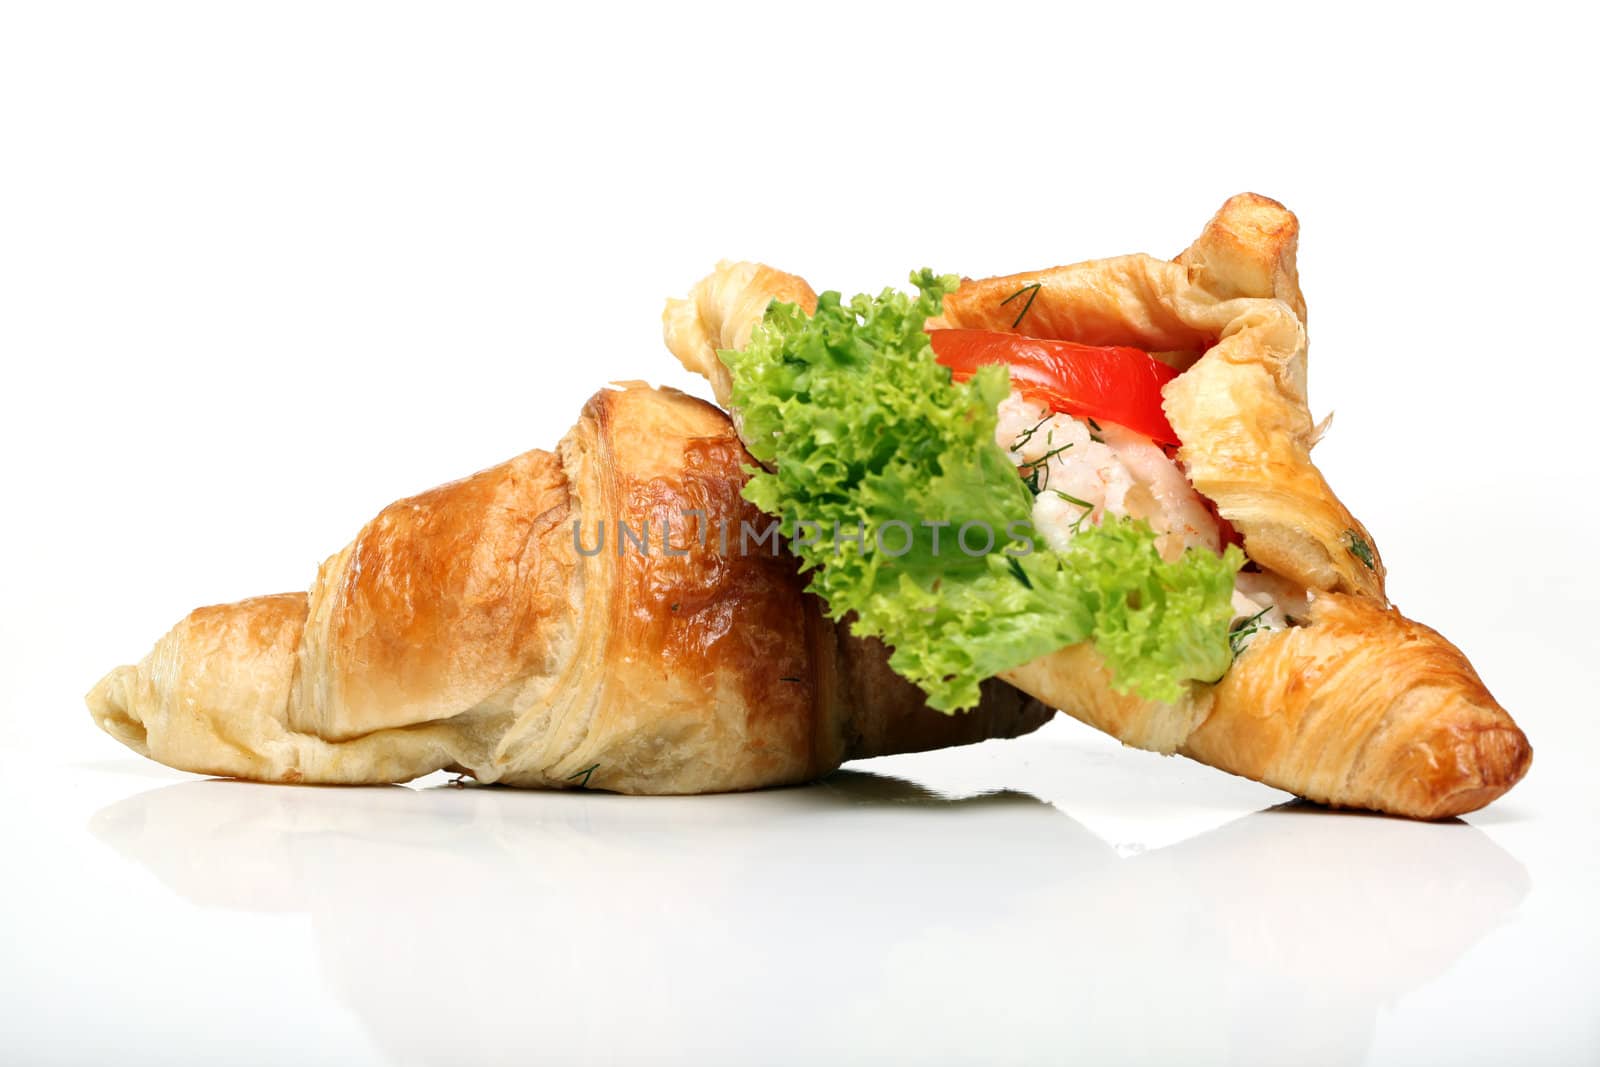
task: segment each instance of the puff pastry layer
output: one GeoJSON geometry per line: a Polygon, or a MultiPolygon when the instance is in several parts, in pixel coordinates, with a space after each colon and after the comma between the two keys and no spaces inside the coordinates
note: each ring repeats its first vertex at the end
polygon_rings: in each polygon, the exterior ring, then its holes
{"type": "MultiPolygon", "coordinates": [[[[1487,691],[1463,655],[1435,631],[1403,617],[1385,598],[1385,568],[1373,537],[1340,502],[1310,458],[1317,433],[1307,405],[1305,308],[1296,268],[1298,221],[1283,205],[1252,193],[1230,198],[1189,248],[1171,261],[1138,254],[962,283],[930,326],[997,330],[1090,344],[1127,344],[1157,353],[1184,369],[1163,391],[1164,408],[1182,444],[1178,454],[1192,483],[1242,535],[1251,561],[1313,594],[1313,609],[1301,626],[1256,638],[1217,685],[1194,684],[1177,704],[1160,704],[1117,692],[1093,644],[1075,645],[1002,674],[1011,684],[1133,746],[1184,755],[1324,803],[1434,819],[1477,809],[1502,794],[1524,776],[1532,758],[1527,738],[1487,691]],[[1013,296],[1027,288],[1035,291],[1020,319],[1013,296]]],[[[771,300],[816,300],[803,280],[754,264],[722,264],[683,301],[669,301],[664,323],[667,346],[688,369],[708,375],[720,402],[728,402],[728,378],[713,349],[749,335],[771,300]]]]}
{"type": "Polygon", "coordinates": [[[186,771],[278,782],[394,783],[443,769],[515,786],[596,788],[631,793],[698,793],[747,789],[810,780],[850,759],[1014,736],[1040,726],[1053,713],[997,680],[987,684],[981,707],[953,718],[924,707],[920,692],[888,669],[884,648],[824,619],[788,556],[737,542],[746,521],[759,533],[768,521],[739,497],[749,458],[723,412],[680,393],[630,384],[596,394],[555,453],[536,451],[387,507],[321,567],[311,590],[198,609],[176,625],[140,664],[112,670],[86,698],[96,723],[139,753],[186,771]]]}

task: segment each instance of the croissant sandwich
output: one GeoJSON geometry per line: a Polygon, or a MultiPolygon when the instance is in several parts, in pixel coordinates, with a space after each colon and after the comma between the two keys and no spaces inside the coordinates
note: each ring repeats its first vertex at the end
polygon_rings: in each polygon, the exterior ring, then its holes
{"type": "Polygon", "coordinates": [[[977,281],[915,273],[918,295],[819,296],[801,279],[755,263],[723,264],[665,311],[666,344],[686,367],[706,377],[760,468],[742,490],[746,498],[777,519],[829,614],[893,648],[889,664],[945,712],[976,706],[995,677],[1134,746],[1188,757],[1320,802],[1430,819],[1476,810],[1504,793],[1528,771],[1531,746],[1458,649],[1387,602],[1384,565],[1372,535],[1335,497],[1309,455],[1319,433],[1307,408],[1305,307],[1296,274],[1297,219],[1278,203],[1249,193],[1229,200],[1193,244],[1173,261],[1138,254],[977,281]]]}
{"type": "Polygon", "coordinates": [[[112,670],[86,697],[96,723],[140,754],[183,770],[275,782],[387,784],[446,769],[502,784],[664,794],[737,790],[809,780],[849,759],[1009,737],[1035,729],[1054,713],[998,680],[985,684],[971,711],[951,717],[927,707],[919,690],[887,668],[885,647],[825,618],[769,524],[740,496],[750,459],[721,411],[680,393],[630,384],[595,395],[555,453],[536,451],[387,507],[320,568],[310,590],[198,609],[176,625],[141,663],[112,670]]]}

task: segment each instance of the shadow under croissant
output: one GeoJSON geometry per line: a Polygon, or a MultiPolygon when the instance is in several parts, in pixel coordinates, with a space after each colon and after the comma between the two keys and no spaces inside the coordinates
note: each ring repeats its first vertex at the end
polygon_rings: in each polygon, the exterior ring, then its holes
{"type": "Polygon", "coordinates": [[[1511,912],[1530,884],[1522,866],[1474,827],[1271,808],[1174,845],[1125,858],[1052,805],[1013,791],[952,800],[883,775],[844,771],[814,786],[738,796],[643,799],[597,794],[551,796],[490,788],[306,790],[220,781],[188,782],[139,794],[97,812],[90,830],[188,900],[207,906],[311,916],[330,985],[393,1063],[492,1061],[531,1046],[547,1055],[670,1056],[717,1062],[752,1048],[774,1048],[868,1059],[905,1054],[907,1036],[954,1059],[1018,1059],[1047,1050],[1069,1059],[1203,1062],[1248,1052],[1262,1062],[1360,1063],[1370,1047],[1378,1009],[1440,974],[1511,912]]]}

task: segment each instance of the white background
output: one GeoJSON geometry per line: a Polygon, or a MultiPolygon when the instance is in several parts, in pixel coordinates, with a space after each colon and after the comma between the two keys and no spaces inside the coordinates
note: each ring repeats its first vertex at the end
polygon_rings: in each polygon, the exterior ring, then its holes
{"type": "Polygon", "coordinates": [[[1561,7],[1334,8],[1315,18],[1287,5],[917,5],[871,12],[833,5],[622,6],[50,3],[0,6],[0,452],[3,460],[0,765],[6,871],[0,878],[0,1024],[15,1062],[377,1062],[869,1059],[1143,1062],[1595,1062],[1600,1056],[1596,721],[1594,393],[1596,389],[1593,31],[1561,7]],[[700,391],[659,344],[659,308],[722,257],[759,258],[845,292],[899,283],[918,265],[978,276],[1131,251],[1176,254],[1229,194],[1273,195],[1300,214],[1314,412],[1339,414],[1317,461],[1381,545],[1397,604],[1458,642],[1535,744],[1531,777],[1493,808],[1447,827],[1271,808],[1285,796],[1196,766],[1124,750],[1067,720],[1019,742],[882,762],[813,789],[681,802],[463,791],[290,790],[197,781],[134,758],[91,726],[80,697],[107,668],[136,659],[192,606],[306,587],[316,568],[386,502],[556,440],[605,380],[641,378],[700,391]]]}

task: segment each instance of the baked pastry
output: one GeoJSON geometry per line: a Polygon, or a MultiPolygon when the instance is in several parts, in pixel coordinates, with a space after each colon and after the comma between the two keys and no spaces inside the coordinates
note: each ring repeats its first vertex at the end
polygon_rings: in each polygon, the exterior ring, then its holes
{"type": "Polygon", "coordinates": [[[193,611],[143,661],[110,672],[86,698],[96,723],[133,750],[182,770],[274,782],[381,783],[404,781],[443,769],[506,785],[677,794],[749,789],[813,779],[849,759],[1014,736],[1040,726],[1053,713],[996,680],[973,712],[951,718],[925,707],[919,690],[887,669],[882,646],[824,618],[774,537],[743,552],[719,535],[767,524],[739,495],[749,459],[721,411],[680,393],[631,383],[595,394],[555,453],[536,451],[387,507],[321,569],[309,592],[268,596],[193,611]]]}
{"type": "MultiPolygon", "coordinates": [[[[977,281],[920,279],[927,318],[902,297],[819,299],[802,280],[765,266],[725,263],[666,311],[666,344],[686,367],[707,377],[753,452],[773,473],[749,492],[792,522],[797,501],[827,503],[818,484],[868,514],[873,501],[810,470],[788,471],[783,458],[814,465],[816,426],[839,426],[836,464],[850,468],[851,485],[914,482],[912,462],[863,444],[846,456],[851,423],[914,427],[923,455],[975,422],[988,426],[1030,486],[1033,519],[1052,548],[1069,553],[1085,528],[1114,527],[1129,539],[1148,534],[1147,589],[1164,596],[1163,576],[1224,563],[1237,574],[1220,670],[1162,676],[1157,699],[1119,682],[1107,659],[1113,646],[1089,625],[1066,647],[1038,646],[1027,659],[995,660],[1022,640],[992,655],[938,656],[969,639],[956,624],[933,639],[902,620],[917,617],[903,606],[873,614],[903,591],[928,617],[973,618],[944,603],[960,581],[906,571],[898,588],[858,569],[828,598],[831,612],[861,610],[861,627],[896,646],[894,664],[935,693],[945,684],[934,663],[954,672],[1002,663],[992,674],[1135,747],[1183,755],[1326,804],[1433,819],[1475,810],[1504,793],[1526,773],[1532,756],[1528,741],[1456,648],[1388,603],[1376,541],[1335,496],[1309,456],[1319,433],[1307,406],[1305,308],[1296,273],[1297,219],[1275,201],[1246,193],[1227,202],[1191,247],[1171,261],[1138,254],[977,281]],[[886,418],[882,410],[924,403],[914,389],[897,392],[878,365],[896,359],[896,372],[938,392],[934,357],[974,389],[938,411],[886,418]],[[1072,391],[1104,371],[1124,393],[1146,390],[1157,407],[1145,410],[1101,381],[1100,409],[1128,412],[1120,427],[1072,391]],[[871,393],[871,407],[829,420],[810,409],[871,393]],[[989,362],[1009,362],[1013,391],[980,376],[989,362]]],[[[1105,602],[1075,588],[1070,559],[1056,573],[1005,561],[1030,592],[1046,576],[1102,614],[1105,602]]],[[[1048,626],[1022,607],[996,620],[1017,631],[1048,626]]],[[[1216,650],[1198,615],[1181,634],[1216,650]]],[[[1212,571],[1196,580],[1195,604],[1217,593],[1212,571]]],[[[818,588],[827,593],[829,562],[820,551],[806,562],[819,568],[818,588]]],[[[968,572],[991,595],[1004,571],[968,572]]],[[[1163,656],[1175,642],[1143,644],[1147,656],[1163,656]]],[[[953,452],[923,470],[943,478],[953,452]]],[[[1116,634],[1124,649],[1142,621],[1116,634]]],[[[993,459],[968,449],[969,466],[993,459]]]]}

